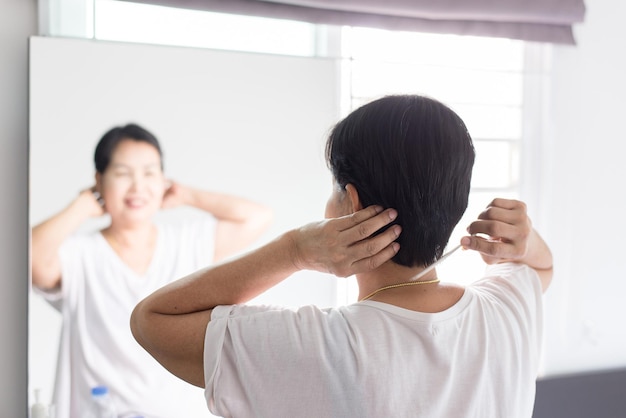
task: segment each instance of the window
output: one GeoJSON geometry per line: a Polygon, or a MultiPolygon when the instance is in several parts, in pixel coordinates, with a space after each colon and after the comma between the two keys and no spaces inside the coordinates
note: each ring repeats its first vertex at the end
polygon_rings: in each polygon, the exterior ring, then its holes
{"type": "Polygon", "coordinates": [[[313,56],[315,52],[316,25],[301,22],[224,14],[109,0],[95,0],[94,25],[94,38],[101,40],[122,41],[231,50],[302,56],[313,56]]]}
{"type": "MultiPolygon", "coordinates": [[[[325,28],[307,23],[205,12],[110,0],[84,0],[87,26],[94,28],[90,36],[96,39],[197,47],[302,56],[328,55],[328,51],[341,51],[332,56],[340,56],[342,109],[344,115],[364,103],[386,94],[401,93],[418,93],[435,97],[453,108],[465,120],[477,150],[469,207],[450,240],[451,245],[458,242],[466,227],[495,196],[518,198],[523,190],[520,168],[524,152],[536,148],[539,138],[524,138],[529,118],[539,120],[540,111],[528,103],[529,84],[535,84],[530,97],[539,102],[536,87],[541,85],[541,72],[529,74],[528,50],[540,51],[541,46],[513,40],[464,36],[399,32],[362,28],[325,28]]],[[[481,275],[484,265],[475,253],[459,252],[438,268],[443,278],[465,284],[464,279],[481,275]]],[[[355,300],[355,286],[340,284],[337,294],[337,303],[343,304],[355,300]]],[[[538,178],[526,178],[537,174],[525,174],[525,182],[533,184],[538,178]]],[[[532,64],[541,71],[543,65],[535,59],[532,64]]],[[[533,55],[541,61],[541,53],[533,55]]]]}
{"type": "MultiPolygon", "coordinates": [[[[520,193],[519,163],[524,115],[525,43],[514,40],[398,32],[361,28],[343,28],[342,37],[344,109],[346,113],[373,99],[388,94],[416,93],[434,97],[453,108],[465,122],[473,139],[477,154],[468,209],[452,236],[448,248],[453,248],[465,233],[465,229],[494,197],[518,198],[520,193]]],[[[467,284],[482,273],[485,265],[476,253],[458,252],[438,267],[439,275],[445,280],[467,284]]],[[[343,304],[356,300],[358,290],[354,282],[344,282],[338,293],[338,303],[343,304]]]]}

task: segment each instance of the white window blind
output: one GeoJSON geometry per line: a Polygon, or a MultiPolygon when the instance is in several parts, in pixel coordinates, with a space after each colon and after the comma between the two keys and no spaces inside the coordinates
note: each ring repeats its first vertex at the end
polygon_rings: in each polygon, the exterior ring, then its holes
{"type": "Polygon", "coordinates": [[[489,0],[449,0],[442,2],[427,0],[391,0],[383,1],[357,0],[163,0],[128,0],[135,2],[140,2],[227,13],[277,18],[340,26],[362,26],[384,29],[497,37],[559,43],[574,43],[572,24],[583,20],[585,9],[583,0],[500,0],[496,2],[489,0]]]}

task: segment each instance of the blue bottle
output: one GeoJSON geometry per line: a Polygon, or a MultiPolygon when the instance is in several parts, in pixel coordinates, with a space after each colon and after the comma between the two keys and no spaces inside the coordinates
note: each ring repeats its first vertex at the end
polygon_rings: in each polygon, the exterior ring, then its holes
{"type": "Polygon", "coordinates": [[[118,416],[106,386],[96,386],[91,389],[91,412],[90,416],[94,418],[117,418],[118,416]]]}

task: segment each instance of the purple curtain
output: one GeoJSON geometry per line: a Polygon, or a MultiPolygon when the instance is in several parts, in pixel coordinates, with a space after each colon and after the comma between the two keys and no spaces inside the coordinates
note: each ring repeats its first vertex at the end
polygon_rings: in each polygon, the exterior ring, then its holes
{"type": "Polygon", "coordinates": [[[583,0],[376,0],[155,0],[126,0],[137,2],[226,13],[240,14],[273,18],[297,20],[320,24],[360,26],[397,30],[511,38],[532,41],[565,44],[575,44],[572,25],[584,21],[585,7],[583,0]]]}

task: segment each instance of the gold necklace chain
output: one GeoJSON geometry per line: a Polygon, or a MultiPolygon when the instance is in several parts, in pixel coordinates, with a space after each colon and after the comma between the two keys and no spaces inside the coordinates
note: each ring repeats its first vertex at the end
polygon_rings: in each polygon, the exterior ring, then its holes
{"type": "Polygon", "coordinates": [[[416,281],[422,277],[431,270],[460,248],[461,248],[461,245],[457,245],[456,247],[444,254],[443,254],[441,258],[432,264],[427,267],[422,271],[418,274],[412,278],[412,280],[407,282],[385,286],[378,289],[371,293],[365,297],[359,300],[359,302],[367,300],[374,296],[376,294],[384,290],[400,287],[407,286],[437,283],[441,280],[436,279],[425,281],[416,281]]]}
{"type": "Polygon", "coordinates": [[[417,285],[427,284],[431,284],[440,282],[440,279],[432,279],[434,280],[422,281],[414,281],[406,282],[385,286],[378,289],[374,291],[365,297],[358,301],[361,302],[369,299],[381,291],[393,288],[408,286],[417,285]]]}

